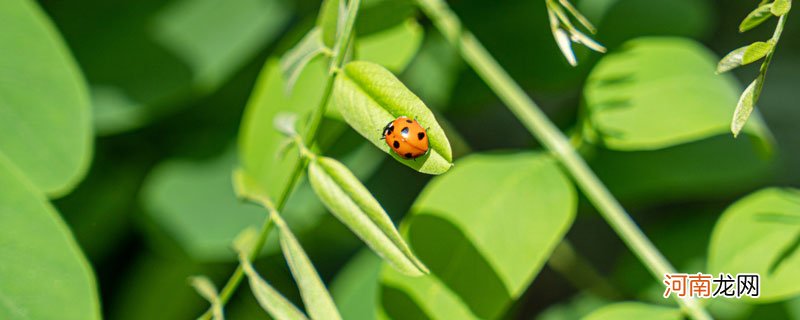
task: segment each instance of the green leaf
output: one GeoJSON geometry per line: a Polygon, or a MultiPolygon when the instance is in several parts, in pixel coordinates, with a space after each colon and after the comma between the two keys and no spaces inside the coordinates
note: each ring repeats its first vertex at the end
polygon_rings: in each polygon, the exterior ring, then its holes
{"type": "Polygon", "coordinates": [[[598,148],[592,158],[590,164],[599,177],[622,203],[632,207],[665,204],[676,201],[708,201],[712,199],[724,201],[732,194],[743,193],[769,182],[774,173],[777,163],[774,158],[755,151],[755,141],[732,139],[727,133],[714,137],[657,150],[622,151],[598,148]]]}
{"type": "Polygon", "coordinates": [[[317,25],[317,29],[321,30],[321,38],[323,45],[333,50],[340,25],[343,23],[346,12],[345,2],[338,0],[324,0],[321,5],[316,25],[317,25]]]}
{"type": "MultiPolygon", "coordinates": [[[[584,91],[587,113],[585,136],[592,142],[613,150],[627,151],[659,149],[704,139],[723,134],[728,131],[730,114],[740,90],[734,79],[729,76],[719,76],[715,74],[717,60],[708,49],[694,41],[680,38],[647,37],[632,40],[623,45],[624,50],[605,55],[589,75],[584,91]]],[[[760,118],[743,130],[761,141],[763,145],[769,145],[770,137],[760,118]]]]}
{"type": "Polygon", "coordinates": [[[587,315],[593,311],[609,303],[605,298],[597,297],[588,293],[582,292],[569,299],[568,301],[555,304],[549,306],[537,316],[537,320],[566,320],[579,319],[587,315]]]}
{"type": "Polygon", "coordinates": [[[278,320],[302,320],[307,318],[301,311],[259,276],[251,264],[246,258],[244,253],[240,253],[240,262],[243,268],[244,272],[248,277],[251,290],[261,306],[266,311],[274,318],[278,320]]]}
{"type": "Polygon", "coordinates": [[[211,303],[213,312],[213,320],[224,320],[223,308],[216,288],[211,280],[204,276],[194,276],[189,278],[190,283],[195,289],[198,293],[211,303]]]}
{"type": "Polygon", "coordinates": [[[418,53],[412,62],[404,72],[403,77],[409,88],[423,99],[432,109],[441,111],[450,106],[449,102],[460,72],[464,65],[457,51],[438,33],[425,35],[424,42],[418,53]]]}
{"type": "Polygon", "coordinates": [[[353,257],[337,274],[331,286],[331,293],[344,319],[376,319],[379,294],[379,278],[382,265],[382,259],[368,250],[362,250],[353,257]]]}
{"type": "Polygon", "coordinates": [[[767,42],[759,42],[761,41],[753,43],[748,46],[742,58],[742,63],[746,65],[759,60],[767,55],[774,47],[774,42],[771,41],[767,42]]]}
{"type": "MultiPolygon", "coordinates": [[[[406,74],[404,71],[408,65],[412,60],[416,61],[416,54],[421,44],[423,36],[423,29],[415,19],[409,19],[404,22],[398,24],[394,26],[384,28],[364,36],[359,36],[356,43],[356,55],[359,60],[373,62],[386,68],[393,72],[406,74]]],[[[326,117],[344,121],[344,117],[336,106],[336,104],[330,104],[326,111],[326,117]]],[[[359,19],[364,15],[359,14],[359,19]]],[[[387,0],[388,3],[395,0],[387,0]]]]}
{"type": "Polygon", "coordinates": [[[638,302],[621,302],[608,305],[597,310],[582,319],[587,320],[623,319],[641,319],[664,320],[678,320],[683,319],[680,309],[676,308],[638,302]]]}
{"type": "Polygon", "coordinates": [[[414,57],[422,42],[424,33],[423,29],[415,19],[409,19],[392,27],[366,36],[359,37],[356,46],[356,56],[358,60],[374,62],[394,72],[402,72],[414,57]]]}
{"type": "MultiPolygon", "coordinates": [[[[284,89],[287,84],[281,74],[277,59],[271,57],[266,63],[256,84],[245,111],[239,133],[239,157],[243,171],[256,182],[261,190],[274,200],[279,197],[299,160],[295,146],[282,157],[277,156],[285,140],[285,136],[274,127],[275,117],[282,113],[292,112],[304,121],[320,103],[328,74],[326,64],[320,60],[312,61],[301,73],[291,93],[287,96],[284,89]]],[[[305,121],[297,124],[298,131],[305,132],[305,121]]]]}
{"type": "Polygon", "coordinates": [[[0,28],[0,138],[0,156],[4,156],[41,191],[50,196],[58,197],[67,193],[84,177],[91,159],[92,139],[89,98],[86,86],[79,69],[57,31],[35,1],[26,0],[0,1],[0,18],[4,27],[0,28]]]}
{"type": "Polygon", "coordinates": [[[263,209],[243,202],[236,198],[232,189],[230,173],[236,162],[234,149],[230,148],[223,155],[206,161],[168,160],[155,167],[145,181],[142,191],[145,209],[155,222],[176,240],[178,244],[194,258],[203,261],[221,261],[236,260],[235,254],[230,250],[230,243],[239,232],[249,226],[256,227],[261,226],[265,215],[263,209]]]}
{"type": "Polygon", "coordinates": [[[759,77],[751,83],[743,92],[740,97],[733,115],[733,119],[731,123],[731,131],[736,138],[739,135],[750,116],[754,108],[757,93],[755,92],[762,78],[759,77]]]}
{"type": "Polygon", "coordinates": [[[795,284],[800,283],[800,224],[786,223],[769,218],[769,215],[786,215],[797,216],[800,211],[800,191],[793,189],[768,188],[751,194],[733,204],[722,214],[712,232],[707,265],[711,274],[729,273],[734,276],[738,273],[760,273],[761,289],[759,298],[742,297],[748,303],[768,303],[783,300],[800,295],[800,288],[795,284]]]}
{"type": "MultiPolygon", "coordinates": [[[[243,198],[257,199],[265,195],[263,184],[239,169],[235,170],[233,183],[231,179],[231,169],[237,166],[234,149],[230,148],[222,154],[206,160],[168,159],[154,168],[145,181],[142,191],[143,202],[146,213],[193,258],[200,261],[235,261],[236,257],[230,249],[230,244],[239,231],[249,226],[258,227],[263,223],[264,211],[257,206],[243,202],[243,198]]],[[[301,182],[286,204],[286,221],[298,234],[302,234],[316,226],[327,211],[317,198],[307,181],[301,182]]],[[[329,148],[339,151],[342,162],[354,168],[356,176],[365,179],[372,175],[381,163],[384,155],[369,145],[346,146],[342,144],[336,144],[329,148]]],[[[277,251],[277,236],[269,238],[262,254],[277,251]]],[[[355,132],[345,137],[351,141],[361,139],[355,132]]]]}
{"type": "Polygon", "coordinates": [[[281,66],[286,82],[286,89],[287,93],[291,93],[294,85],[303,70],[310,61],[320,54],[324,52],[325,46],[322,42],[321,38],[322,34],[319,28],[312,28],[306,35],[294,48],[286,52],[281,60],[281,66]]]}
{"type": "Polygon", "coordinates": [[[761,42],[759,41],[732,51],[721,59],[717,67],[717,73],[723,73],[738,67],[752,63],[759,60],[768,54],[774,47],[774,42],[761,42]]]}
{"type": "Polygon", "coordinates": [[[81,11],[73,10],[75,5],[59,4],[50,7],[71,31],[68,40],[91,84],[95,127],[100,135],[108,135],[144,126],[161,117],[193,104],[185,102],[210,93],[223,84],[271,42],[279,36],[291,17],[291,6],[281,0],[232,0],[223,2],[212,0],[178,0],[158,5],[143,5],[139,2],[105,6],[85,5],[81,11]],[[104,30],[99,36],[97,30],[104,30]]]}
{"type": "Polygon", "coordinates": [[[791,8],[792,1],[790,0],[774,0],[776,1],[772,4],[771,13],[776,16],[782,16],[789,12],[791,8]]]}
{"type": "Polygon", "coordinates": [[[382,281],[379,296],[381,300],[381,312],[386,315],[384,319],[457,319],[462,320],[479,319],[462,300],[441,281],[432,275],[420,277],[406,277],[385,266],[382,271],[382,281]]]}
{"type": "MultiPolygon", "coordinates": [[[[69,320],[100,319],[100,310],[96,283],[92,270],[67,226],[42,193],[4,156],[0,154],[0,225],[4,227],[0,235],[0,260],[2,264],[0,275],[0,294],[2,302],[0,309],[0,319],[18,320],[37,319],[64,319],[69,320]]],[[[0,5],[4,9],[0,15],[7,13],[9,0],[0,5]]]]}
{"type": "Polygon", "coordinates": [[[739,30],[741,32],[745,32],[752,29],[757,26],[764,22],[773,16],[771,12],[773,5],[772,3],[769,4],[761,5],[746,16],[744,20],[740,23],[739,30]]]}
{"type": "Polygon", "coordinates": [[[739,67],[743,65],[743,56],[750,46],[745,46],[734,50],[729,53],[719,61],[716,72],[718,73],[723,73],[739,67]]]}
{"type": "Polygon", "coordinates": [[[562,172],[555,160],[541,153],[525,153],[491,155],[475,154],[459,160],[452,172],[435,178],[428,184],[412,207],[411,214],[405,218],[402,229],[418,256],[430,268],[431,274],[418,278],[406,277],[384,268],[384,286],[404,292],[406,298],[390,299],[383,297],[383,308],[391,316],[399,317],[406,308],[399,305],[412,304],[432,317],[442,319],[464,319],[454,315],[472,314],[471,318],[493,319],[501,316],[508,306],[524,292],[571,225],[575,215],[577,198],[571,182],[562,172]],[[440,307],[440,303],[450,307],[440,307]],[[438,316],[446,314],[453,317],[438,316]]]}
{"type": "Polygon", "coordinates": [[[298,241],[283,220],[273,211],[272,217],[280,233],[280,242],[283,253],[288,265],[297,284],[307,311],[312,319],[341,319],[335,304],[309,258],[298,241]]]}
{"type": "Polygon", "coordinates": [[[333,214],[365,242],[370,248],[400,271],[409,275],[421,275],[428,272],[427,268],[414,255],[400,236],[388,215],[370,193],[352,173],[343,165],[334,159],[323,157],[318,157],[309,164],[309,179],[314,190],[320,199],[333,214]]]}
{"type": "Polygon", "coordinates": [[[449,170],[452,165],[452,151],[448,140],[432,113],[422,101],[411,92],[390,72],[381,66],[368,62],[350,62],[342,70],[336,80],[334,91],[333,102],[343,115],[348,124],[364,137],[380,149],[391,155],[400,162],[423,173],[432,174],[440,174],[449,170]],[[430,149],[426,155],[415,159],[405,159],[394,153],[381,138],[381,133],[386,124],[401,116],[406,116],[417,119],[427,130],[429,139],[430,149]]]}

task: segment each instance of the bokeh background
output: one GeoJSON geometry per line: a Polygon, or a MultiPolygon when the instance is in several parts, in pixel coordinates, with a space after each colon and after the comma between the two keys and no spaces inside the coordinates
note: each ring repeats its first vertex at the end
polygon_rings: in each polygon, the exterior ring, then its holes
{"type": "MultiPolygon", "coordinates": [[[[186,277],[204,273],[221,285],[235,266],[226,242],[245,226],[260,224],[264,212],[235,200],[229,175],[236,162],[236,139],[247,102],[264,62],[291,47],[313,24],[320,2],[308,0],[206,0],[66,1],[44,0],[39,2],[63,35],[90,84],[96,133],[95,155],[87,178],[70,194],[55,201],[97,273],[104,316],[110,319],[191,319],[203,312],[208,306],[189,286],[186,277]]],[[[732,137],[726,133],[684,146],[655,151],[595,154],[589,162],[668,258],[678,266],[693,265],[706,253],[709,231],[724,208],[740,197],[764,186],[800,186],[800,139],[796,124],[800,119],[797,84],[800,79],[800,23],[790,15],[758,107],[776,142],[773,157],[763,161],[745,161],[731,171],[717,165],[736,153],[699,152],[732,137]],[[690,171],[693,177],[667,179],[690,171]]],[[[395,32],[401,41],[374,44],[389,53],[401,42],[410,53],[407,66],[400,64],[392,70],[442,116],[460,137],[452,139],[460,152],[539,148],[535,140],[470,69],[465,66],[421,14],[403,0],[384,0],[392,4],[359,17],[380,21],[382,14],[403,12],[416,21],[411,30],[388,29],[358,30],[363,33],[395,32]]],[[[579,118],[584,82],[601,55],[576,48],[580,65],[571,68],[558,50],[550,32],[544,1],[510,0],[449,0],[450,5],[496,58],[565,132],[573,130],[579,118]]],[[[614,52],[627,40],[651,34],[695,39],[720,56],[734,49],[771,36],[773,22],[742,35],[737,32],[739,23],[758,1],[664,0],[583,0],[575,4],[599,29],[596,39],[614,52]]],[[[307,185],[301,185],[285,213],[319,271],[336,293],[336,276],[364,246],[320,205],[307,185]]],[[[592,208],[582,201],[578,217],[567,236],[581,255],[625,297],[633,298],[652,288],[653,280],[592,208]]],[[[397,222],[431,177],[414,172],[379,153],[356,154],[365,141],[348,129],[326,154],[357,159],[348,164],[397,222]]],[[[546,266],[520,300],[508,311],[507,318],[568,317],[574,311],[601,303],[583,296],[565,276],[546,266]]],[[[283,259],[270,249],[256,264],[264,277],[296,302],[300,300],[283,259]]],[[[253,319],[266,317],[243,285],[227,309],[229,319],[253,319]]],[[[800,301],[757,306],[752,318],[800,318],[800,301]]],[[[749,83],[758,71],[755,65],[734,71],[741,83],[749,83]]]]}

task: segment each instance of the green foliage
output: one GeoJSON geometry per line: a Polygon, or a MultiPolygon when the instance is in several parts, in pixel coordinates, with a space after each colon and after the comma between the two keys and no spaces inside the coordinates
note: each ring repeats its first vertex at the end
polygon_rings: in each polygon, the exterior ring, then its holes
{"type": "Polygon", "coordinates": [[[759,299],[743,297],[748,303],[764,303],[791,298],[800,294],[800,288],[796,285],[800,280],[800,214],[800,191],[793,189],[784,189],[770,188],[752,194],[736,202],[723,213],[714,229],[709,247],[708,270],[711,274],[726,273],[759,273],[761,277],[761,290],[759,299]]]}
{"type": "Polygon", "coordinates": [[[771,13],[776,16],[782,16],[789,12],[791,8],[792,1],[790,0],[775,0],[771,8],[771,13]]]}
{"type": "Polygon", "coordinates": [[[382,262],[381,258],[367,250],[362,250],[353,257],[337,274],[331,286],[331,293],[344,319],[374,319],[378,314],[377,306],[379,302],[378,298],[379,292],[379,281],[382,262]]]}
{"type": "Polygon", "coordinates": [[[388,261],[401,272],[410,275],[421,275],[429,272],[427,268],[414,255],[400,236],[388,215],[377,201],[352,173],[343,165],[334,159],[325,157],[316,157],[309,163],[308,172],[311,185],[320,199],[333,214],[346,225],[379,255],[388,261]]]}
{"type": "Polygon", "coordinates": [[[731,130],[736,137],[739,134],[749,118],[754,108],[756,102],[757,96],[756,90],[762,85],[760,77],[749,84],[740,97],[735,109],[731,126],[731,130]]]}
{"type": "Polygon", "coordinates": [[[560,0],[557,2],[554,0],[546,0],[548,15],[552,32],[557,44],[570,65],[575,66],[578,64],[571,46],[571,42],[575,42],[583,45],[595,51],[604,53],[607,49],[589,37],[577,30],[564,10],[565,9],[587,29],[592,33],[596,33],[596,28],[567,0],[560,0]]]}
{"type": "Polygon", "coordinates": [[[73,189],[87,171],[92,151],[89,101],[85,83],[80,72],[66,46],[48,18],[35,2],[26,0],[0,2],[0,18],[5,26],[0,31],[0,138],[0,226],[4,227],[0,235],[0,271],[0,319],[100,319],[100,306],[94,274],[66,224],[47,198],[61,196],[73,189]]]}
{"type": "Polygon", "coordinates": [[[312,319],[341,319],[335,304],[309,258],[294,235],[282,219],[273,211],[271,218],[276,225],[280,235],[280,242],[282,251],[300,291],[304,303],[307,311],[312,319]]]}
{"type": "Polygon", "coordinates": [[[430,317],[436,319],[496,318],[525,290],[572,223],[576,208],[576,197],[573,187],[550,157],[536,153],[518,153],[505,155],[473,155],[460,160],[451,172],[435,179],[423,190],[403,224],[403,229],[416,253],[431,271],[430,275],[417,278],[405,277],[389,269],[383,269],[383,308],[390,316],[397,317],[406,313],[405,304],[411,303],[430,317]],[[386,290],[396,293],[387,296],[386,290]]]}
{"type": "Polygon", "coordinates": [[[796,185],[795,108],[791,108],[793,54],[775,60],[783,80],[758,107],[770,105],[767,113],[754,112],[791,5],[791,0],[762,0],[741,25],[746,31],[778,16],[774,37],[744,45],[718,33],[749,6],[700,0],[608,0],[571,2],[567,0],[480,2],[434,0],[332,0],[316,1],[256,0],[146,0],[109,3],[100,0],[50,1],[10,0],[0,5],[0,62],[0,227],[0,319],[189,319],[208,309],[201,319],[272,317],[278,319],[445,319],[708,318],[707,309],[716,319],[789,318],[800,314],[798,247],[800,192],[793,189],[765,189],[740,200],[722,214],[707,245],[714,222],[733,197],[770,185],[796,185]],[[673,272],[761,272],[763,284],[760,299],[717,299],[698,304],[676,299],[678,306],[663,306],[661,274],[673,272]],[[401,115],[416,118],[429,130],[431,153],[416,160],[399,159],[380,138],[385,124],[401,115]],[[758,75],[733,106],[741,88],[731,75],[713,75],[762,61],[758,75]],[[717,63],[710,52],[690,37],[712,48],[740,46],[717,63]],[[578,222],[572,226],[578,207],[573,182],[585,196],[578,222]],[[583,257],[565,260],[560,241],[583,257]],[[101,300],[90,265],[103,280],[101,300]],[[560,62],[559,49],[571,64],[581,61],[579,69],[560,62]],[[247,294],[236,289],[245,278],[251,283],[247,294]],[[750,139],[731,139],[727,129],[750,139]],[[606,291],[596,290],[595,283],[609,284],[606,291]],[[244,116],[240,111],[253,85],[244,116]],[[90,92],[79,70],[87,73],[90,92]],[[90,252],[88,264],[79,248],[90,252]],[[67,226],[76,231],[77,245],[67,226]]]}
{"type": "Polygon", "coordinates": [[[340,26],[343,21],[344,14],[346,10],[345,5],[345,1],[335,0],[324,0],[321,5],[316,24],[320,30],[322,43],[329,48],[333,48],[336,39],[338,35],[338,31],[341,27],[340,26]]]}
{"type": "Polygon", "coordinates": [[[240,252],[240,262],[243,267],[244,272],[248,277],[251,290],[261,306],[274,318],[278,320],[297,320],[308,319],[305,315],[290,302],[259,276],[248,259],[244,256],[244,252],[240,252]]]}
{"type": "Polygon", "coordinates": [[[771,11],[774,4],[770,3],[768,4],[761,5],[746,16],[741,23],[739,27],[739,32],[745,32],[750,30],[758,26],[767,20],[772,17],[771,11]]]}
{"type": "Polygon", "coordinates": [[[774,15],[780,17],[773,36],[766,42],[755,42],[742,51],[742,47],[733,51],[720,61],[718,72],[723,72],[758,60],[763,57],[764,61],[755,80],[749,85],[741,95],[738,102],[731,122],[730,129],[734,137],[738,136],[751,114],[760,96],[770,63],[786,21],[786,16],[791,6],[791,0],[777,0],[772,3],[761,2],[760,6],[748,15],[742,22],[740,26],[740,32],[745,32],[759,25],[774,15]]]}
{"type": "Polygon", "coordinates": [[[440,174],[449,170],[452,165],[452,153],[449,142],[442,129],[432,113],[423,102],[405,87],[392,73],[378,65],[367,62],[352,62],[347,64],[337,78],[333,98],[333,102],[343,115],[348,124],[369,141],[377,147],[393,157],[400,162],[423,173],[432,174],[440,174]],[[395,153],[381,138],[381,133],[386,124],[401,116],[417,119],[427,130],[429,139],[430,149],[427,154],[416,159],[405,159],[395,153]]]}
{"type": "Polygon", "coordinates": [[[202,276],[194,276],[189,279],[190,283],[201,296],[205,299],[211,303],[213,312],[213,320],[224,320],[223,308],[216,288],[211,280],[206,277],[202,276]]]}
{"type": "Polygon", "coordinates": [[[94,121],[97,132],[102,135],[114,134],[145,126],[169,113],[174,113],[196,98],[215,90],[276,37],[289,20],[289,9],[281,0],[236,0],[223,2],[203,0],[177,0],[168,2],[151,0],[111,5],[95,0],[82,0],[67,4],[55,4],[58,20],[67,26],[66,34],[91,85],[94,121]]]}
{"type": "MultiPolygon", "coordinates": [[[[721,134],[728,129],[726,118],[736,100],[738,88],[732,78],[715,75],[715,59],[709,51],[693,41],[677,38],[640,38],[626,43],[622,51],[610,54],[602,59],[591,73],[584,91],[587,113],[587,121],[584,125],[584,134],[589,140],[615,150],[644,150],[664,148],[721,134]]],[[[757,120],[743,130],[766,142],[769,138],[762,123],[757,120]]]]}
{"type": "Polygon", "coordinates": [[[43,12],[33,1],[25,0],[0,2],[0,18],[5,26],[0,31],[0,135],[0,156],[5,157],[13,168],[28,179],[37,189],[50,196],[56,197],[66,194],[80,181],[88,168],[92,153],[89,100],[85,83],[78,68],[58,33],[43,12]]]}
{"type": "Polygon", "coordinates": [[[720,60],[717,69],[717,73],[721,73],[726,72],[735,68],[755,62],[766,56],[767,53],[771,51],[774,46],[774,42],[761,42],[759,41],[732,51],[720,60]]]}
{"type": "Polygon", "coordinates": [[[281,60],[281,67],[286,83],[287,92],[291,92],[294,85],[301,73],[308,63],[318,55],[324,53],[326,48],[322,41],[322,32],[317,26],[307,33],[305,37],[293,48],[285,54],[281,60]]]}
{"type": "Polygon", "coordinates": [[[642,319],[665,320],[678,320],[683,319],[680,309],[674,308],[642,303],[638,302],[621,302],[606,306],[595,311],[582,319],[587,320],[624,319],[642,319]]]}
{"type": "Polygon", "coordinates": [[[259,226],[264,219],[263,211],[254,206],[243,203],[237,199],[231,188],[230,171],[235,164],[234,150],[230,149],[219,158],[199,162],[194,162],[187,160],[173,160],[162,163],[150,174],[143,188],[143,201],[150,216],[165,230],[195,259],[210,261],[231,260],[235,259],[234,252],[230,250],[230,243],[239,232],[249,226],[259,226]]]}
{"type": "MultiPolygon", "coordinates": [[[[311,111],[319,104],[324,87],[324,83],[327,72],[324,61],[315,61],[306,66],[291,93],[285,94],[286,83],[281,74],[277,59],[271,58],[266,63],[257,82],[244,114],[239,135],[239,159],[241,167],[247,175],[251,177],[266,194],[274,198],[279,197],[283,187],[290,177],[299,157],[296,151],[287,151],[284,156],[278,157],[278,151],[284,143],[285,136],[275,129],[273,125],[276,115],[287,112],[296,113],[299,119],[307,119],[311,111]]],[[[306,124],[301,124],[298,129],[303,131],[306,124]]]]}
{"type": "Polygon", "coordinates": [[[100,319],[99,303],[94,276],[90,266],[72,236],[67,226],[40,191],[28,180],[5,158],[0,155],[0,224],[4,228],[0,234],[0,261],[3,261],[0,274],[0,287],[3,303],[0,309],[0,319],[100,319]]]}

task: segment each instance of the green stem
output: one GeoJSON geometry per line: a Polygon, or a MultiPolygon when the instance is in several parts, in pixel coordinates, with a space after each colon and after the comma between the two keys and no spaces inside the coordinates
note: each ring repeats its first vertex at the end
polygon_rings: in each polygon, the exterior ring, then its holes
{"type": "Polygon", "coordinates": [[[754,94],[754,102],[758,101],[760,96],[768,69],[771,62],[778,43],[786,22],[788,12],[780,17],[775,30],[771,39],[769,40],[773,42],[772,49],[768,52],[759,70],[758,80],[754,94]]]}
{"type": "MultiPolygon", "coordinates": [[[[334,47],[334,52],[331,62],[330,71],[320,103],[312,116],[307,128],[304,141],[305,146],[313,145],[320,125],[325,114],[328,102],[333,90],[337,70],[341,69],[348,48],[354,33],[354,27],[361,0],[350,0],[342,36],[338,37],[334,47]]],[[[300,157],[295,166],[293,172],[284,188],[276,205],[273,209],[277,211],[283,210],[291,194],[303,173],[307,162],[306,157],[300,157]]],[[[228,302],[242,281],[244,274],[242,266],[238,265],[221,292],[219,297],[222,307],[228,302]]],[[[273,219],[268,216],[260,231],[259,236],[248,257],[251,262],[263,248],[273,225],[273,219]]],[[[209,309],[198,319],[207,320],[212,318],[213,310],[209,309]]],[[[268,208],[272,206],[265,202],[261,204],[268,208]]]]}
{"type": "MultiPolygon", "coordinates": [[[[649,240],[581,157],[572,147],[568,139],[547,117],[541,110],[512,79],[471,33],[461,27],[460,21],[443,0],[418,0],[423,10],[439,30],[452,45],[458,48],[463,58],[499,97],[523,124],[562,164],[571,175],[578,186],[603,217],[632,251],[644,264],[656,279],[660,282],[667,273],[676,273],[674,268],[649,240]]],[[[711,319],[710,315],[693,299],[677,299],[683,310],[695,319],[711,319]]]]}

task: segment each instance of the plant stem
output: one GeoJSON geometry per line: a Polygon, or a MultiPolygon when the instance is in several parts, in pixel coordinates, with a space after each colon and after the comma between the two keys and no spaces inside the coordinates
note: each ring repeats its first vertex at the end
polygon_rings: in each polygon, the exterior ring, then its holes
{"type": "MultiPolygon", "coordinates": [[[[461,23],[456,15],[451,11],[443,0],[417,0],[422,9],[448,41],[459,50],[463,58],[499,97],[531,133],[557,158],[571,175],[574,181],[611,227],[648,269],[657,280],[661,281],[665,274],[676,272],[666,259],[649,240],[581,157],[572,147],[568,139],[547,117],[541,110],[512,79],[471,33],[461,27],[461,23]]],[[[711,319],[710,315],[693,299],[677,299],[683,310],[695,319],[711,319]]]]}
{"type": "MultiPolygon", "coordinates": [[[[333,90],[337,70],[341,69],[348,48],[354,32],[354,26],[361,0],[349,0],[347,16],[341,35],[337,39],[335,45],[328,76],[322,98],[307,127],[304,141],[304,145],[309,147],[313,145],[320,125],[325,114],[328,102],[333,90]]],[[[278,211],[283,210],[291,194],[303,173],[307,163],[306,158],[301,156],[297,161],[292,174],[286,184],[275,207],[270,209],[278,211]]],[[[227,303],[243,279],[244,273],[241,264],[239,264],[219,295],[220,303],[223,307],[227,303]]],[[[274,223],[272,218],[268,215],[259,233],[259,237],[248,257],[250,261],[254,260],[263,248],[274,223]]],[[[198,319],[207,320],[211,318],[213,310],[209,309],[198,319]]],[[[272,207],[267,203],[263,203],[264,199],[260,199],[263,206],[267,208],[272,207]]]]}
{"type": "Polygon", "coordinates": [[[763,86],[767,72],[775,51],[786,22],[786,17],[788,16],[788,12],[780,17],[775,30],[771,39],[769,40],[773,42],[772,49],[768,52],[759,70],[758,81],[755,89],[753,102],[757,102],[759,98],[763,88],[763,86]]]}

